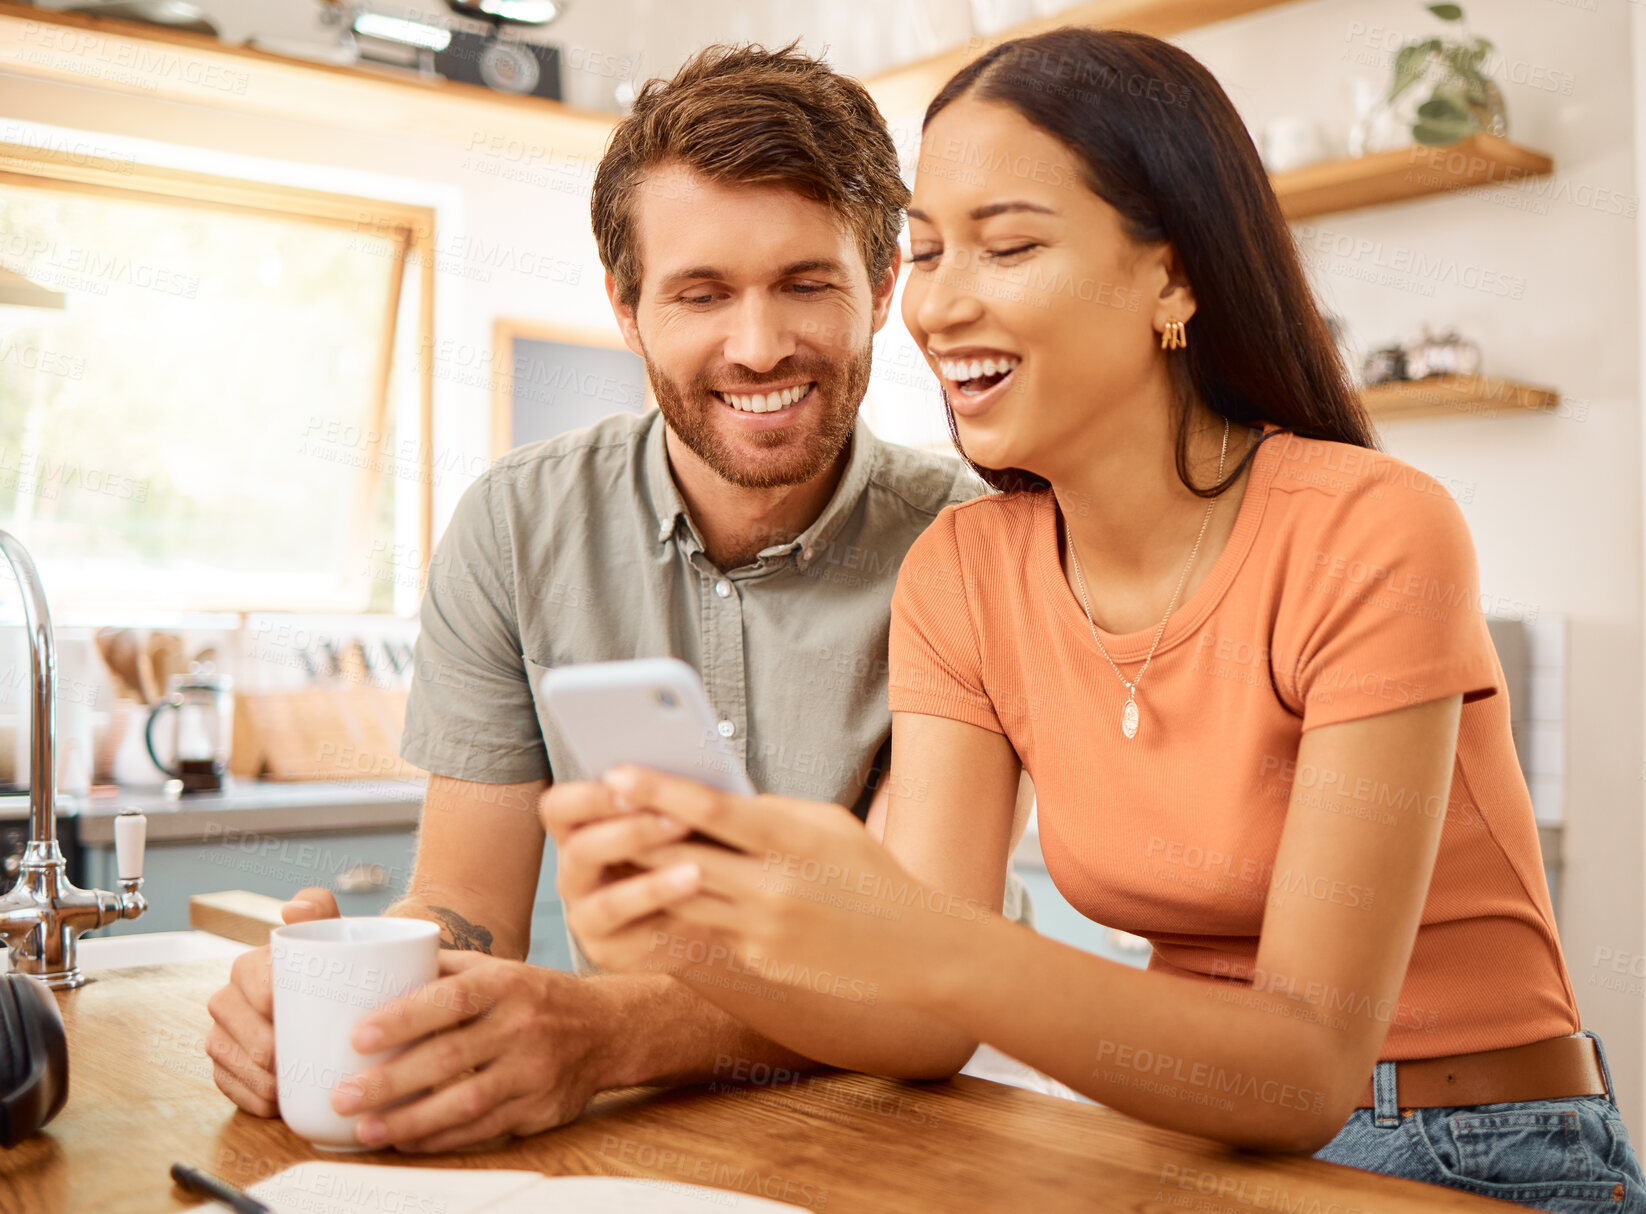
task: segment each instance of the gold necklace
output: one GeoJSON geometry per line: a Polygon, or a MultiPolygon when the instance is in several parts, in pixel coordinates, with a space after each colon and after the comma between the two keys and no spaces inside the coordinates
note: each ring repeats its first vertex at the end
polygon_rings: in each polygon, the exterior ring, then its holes
{"type": "MultiPolygon", "coordinates": [[[[1099,637],[1089,609],[1085,584],[1072,534],[1069,535],[1069,552],[1076,575],[1082,604],[1094,642],[1128,691],[1128,697],[1121,714],[1121,731],[1128,740],[1136,736],[1140,723],[1140,712],[1135,698],[1136,690],[1148,668],[1193,563],[1216,502],[1215,497],[1208,505],[1200,530],[1144,662],[1135,679],[1128,681],[1108,654],[1099,637]]],[[[1229,421],[1225,416],[1217,482],[1221,484],[1226,457],[1229,421]]]]}

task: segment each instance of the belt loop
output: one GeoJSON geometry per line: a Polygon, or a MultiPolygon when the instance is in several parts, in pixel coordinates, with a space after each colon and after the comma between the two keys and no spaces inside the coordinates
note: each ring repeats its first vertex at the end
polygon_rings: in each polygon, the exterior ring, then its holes
{"type": "Polygon", "coordinates": [[[1373,1079],[1374,1105],[1374,1124],[1381,1129],[1399,1126],[1402,1120],[1398,1107],[1396,1081],[1396,1065],[1394,1061],[1380,1061],[1375,1065],[1373,1079]]]}
{"type": "Polygon", "coordinates": [[[1607,1099],[1616,1109],[1617,1103],[1615,1099],[1612,1079],[1604,1048],[1597,1034],[1590,1030],[1582,1029],[1579,1034],[1589,1037],[1594,1043],[1597,1058],[1605,1086],[1607,1099]]]}

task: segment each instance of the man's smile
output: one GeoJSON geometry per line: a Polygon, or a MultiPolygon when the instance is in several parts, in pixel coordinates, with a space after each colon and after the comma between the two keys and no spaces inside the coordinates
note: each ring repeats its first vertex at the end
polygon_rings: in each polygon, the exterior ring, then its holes
{"type": "Polygon", "coordinates": [[[799,403],[808,397],[815,386],[815,380],[779,389],[772,389],[759,393],[738,393],[711,389],[713,395],[737,411],[749,413],[767,413],[783,411],[799,403]]]}

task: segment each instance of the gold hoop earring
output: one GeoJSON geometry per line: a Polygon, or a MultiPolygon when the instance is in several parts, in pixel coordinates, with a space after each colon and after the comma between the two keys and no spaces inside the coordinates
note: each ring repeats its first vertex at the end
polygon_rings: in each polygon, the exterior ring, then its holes
{"type": "Polygon", "coordinates": [[[1174,349],[1183,348],[1187,345],[1184,322],[1180,321],[1167,321],[1161,335],[1161,349],[1174,349]]]}

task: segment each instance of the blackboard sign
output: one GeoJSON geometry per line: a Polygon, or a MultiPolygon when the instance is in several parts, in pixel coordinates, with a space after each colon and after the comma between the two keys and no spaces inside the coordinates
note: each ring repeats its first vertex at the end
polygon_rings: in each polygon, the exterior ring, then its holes
{"type": "Polygon", "coordinates": [[[515,447],[584,427],[616,412],[641,413],[647,408],[647,379],[643,360],[613,338],[611,344],[550,338],[499,329],[499,352],[508,372],[494,408],[494,455],[515,447]]]}

